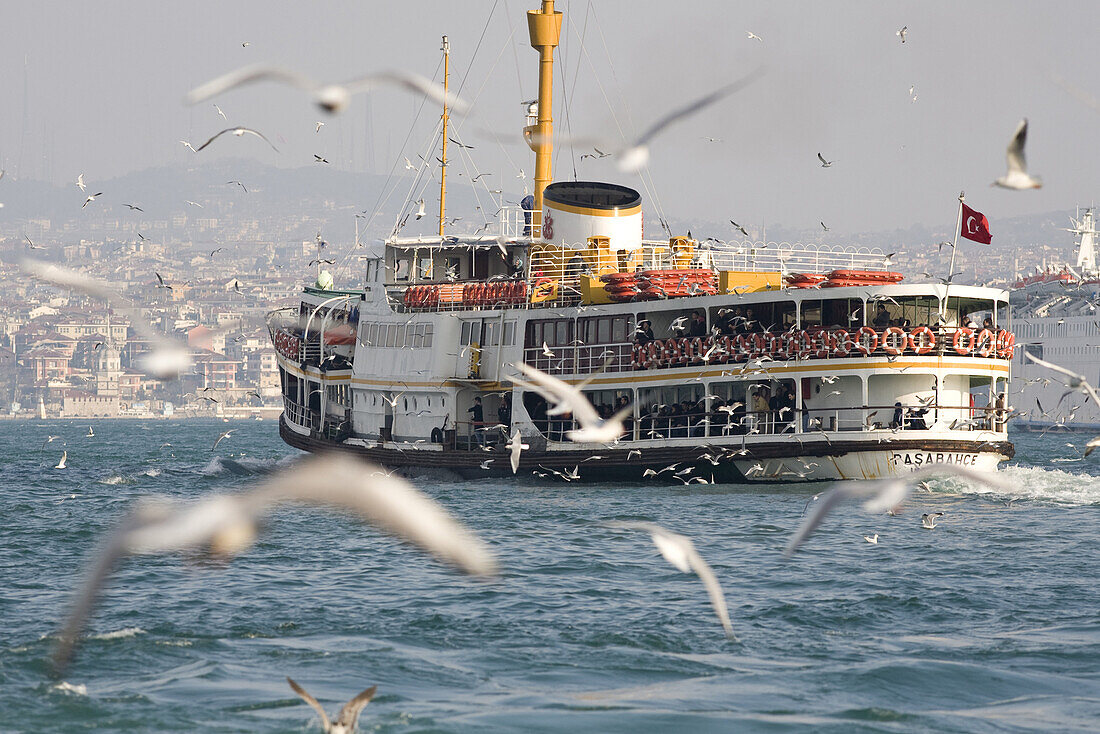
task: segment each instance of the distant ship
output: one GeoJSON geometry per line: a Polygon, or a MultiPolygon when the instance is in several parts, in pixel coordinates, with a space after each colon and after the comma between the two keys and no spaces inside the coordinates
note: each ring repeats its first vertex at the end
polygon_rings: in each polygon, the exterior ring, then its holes
{"type": "Polygon", "coordinates": [[[644,237],[641,194],[625,185],[594,181],[551,181],[553,52],[558,43],[562,16],[548,0],[539,9],[527,12],[531,44],[539,53],[539,98],[528,104],[524,135],[535,154],[534,190],[526,207],[504,206],[489,231],[464,235],[445,231],[448,109],[442,114],[439,227],[433,236],[405,237],[396,226],[381,257],[365,260],[362,287],[337,291],[327,271],[302,292],[300,305],[269,314],[268,324],[278,358],[284,404],[279,433],[288,444],[308,451],[347,450],[392,467],[448,469],[467,477],[512,475],[506,443],[516,430],[527,447],[520,456],[520,473],[574,480],[630,480],[653,474],[681,482],[870,479],[907,473],[928,464],[952,463],[989,471],[1014,454],[998,396],[1006,394],[1014,348],[1005,320],[1009,294],[991,287],[904,283],[880,250],[759,243],[699,242],[689,236],[644,237]],[[574,420],[514,379],[521,361],[580,388],[603,418],[626,409],[623,433],[611,444],[570,442],[574,420]]]}
{"type": "Polygon", "coordinates": [[[1093,210],[1089,208],[1072,219],[1067,231],[1077,236],[1076,263],[1051,266],[1018,280],[1011,291],[1011,327],[1022,344],[1012,364],[1015,391],[1013,405],[1022,415],[1013,422],[1021,427],[1042,430],[1100,429],[1100,409],[1080,393],[1063,398],[1067,388],[1050,371],[1033,363],[1025,357],[1025,352],[1080,372],[1092,385],[1100,385],[1100,272],[1097,266],[1096,246],[1098,242],[1093,210]]]}

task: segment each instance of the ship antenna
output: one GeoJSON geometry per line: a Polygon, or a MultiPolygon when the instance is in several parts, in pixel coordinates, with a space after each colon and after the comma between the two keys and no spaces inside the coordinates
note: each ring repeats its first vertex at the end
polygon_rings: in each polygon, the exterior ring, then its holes
{"type": "Polygon", "coordinates": [[[541,219],[544,189],[551,183],[552,124],[553,52],[559,43],[562,18],[562,13],[554,11],[554,0],[542,0],[541,9],[527,12],[531,46],[540,53],[537,123],[524,127],[524,135],[529,145],[536,155],[534,183],[534,208],[532,224],[541,226],[541,219]]]}
{"type": "Polygon", "coordinates": [[[447,130],[449,118],[447,95],[449,91],[449,45],[448,36],[444,35],[442,39],[442,50],[444,57],[444,94],[442,118],[442,140],[441,169],[440,200],[438,232],[441,239],[444,235],[445,204],[446,192],[447,152],[448,135],[447,130]]]}

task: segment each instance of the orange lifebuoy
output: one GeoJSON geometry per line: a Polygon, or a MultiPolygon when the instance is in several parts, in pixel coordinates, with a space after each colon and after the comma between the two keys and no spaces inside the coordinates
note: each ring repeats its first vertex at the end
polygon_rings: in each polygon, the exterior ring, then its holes
{"type": "Polygon", "coordinates": [[[772,358],[778,360],[786,360],[788,357],[786,346],[785,334],[779,334],[771,337],[768,352],[772,358]]]}
{"type": "Polygon", "coordinates": [[[889,327],[883,331],[882,338],[882,345],[883,349],[888,355],[895,356],[901,354],[907,345],[908,341],[904,330],[899,327],[889,327]],[[892,345],[890,341],[891,336],[897,337],[892,345]]]}
{"type": "Polygon", "coordinates": [[[994,353],[996,345],[995,342],[996,338],[994,334],[991,330],[983,328],[977,335],[975,342],[975,354],[982,357],[989,357],[994,353]]]}
{"type": "Polygon", "coordinates": [[[662,349],[660,343],[655,340],[646,344],[646,358],[645,365],[648,370],[655,366],[660,367],[662,364],[662,349]]]}
{"type": "Polygon", "coordinates": [[[845,329],[836,329],[831,333],[832,343],[832,356],[836,356],[843,357],[849,354],[852,346],[850,334],[845,329]]]}
{"type": "Polygon", "coordinates": [[[879,337],[877,331],[870,327],[864,326],[859,329],[856,336],[855,346],[858,351],[865,356],[869,355],[877,349],[879,341],[879,337]]]}
{"type": "Polygon", "coordinates": [[[936,338],[935,333],[928,327],[924,326],[920,326],[912,330],[909,336],[909,345],[915,354],[922,355],[929,353],[936,347],[936,338]]]}
{"type": "Polygon", "coordinates": [[[997,353],[1000,358],[1005,359],[1012,359],[1014,352],[1015,337],[1012,333],[1003,329],[997,334],[997,353]]]}
{"type": "Polygon", "coordinates": [[[966,327],[956,329],[953,338],[953,349],[960,355],[969,355],[973,350],[975,340],[973,338],[974,330],[966,327]],[[966,339],[966,343],[962,343],[964,338],[966,339]]]}
{"type": "Polygon", "coordinates": [[[686,351],[688,360],[693,364],[702,362],[702,358],[705,353],[704,343],[702,337],[695,337],[690,339],[686,351]]]}
{"type": "Polygon", "coordinates": [[[813,351],[813,357],[820,359],[825,359],[829,357],[831,353],[829,332],[825,329],[811,335],[811,344],[816,342],[817,346],[813,351]]]}

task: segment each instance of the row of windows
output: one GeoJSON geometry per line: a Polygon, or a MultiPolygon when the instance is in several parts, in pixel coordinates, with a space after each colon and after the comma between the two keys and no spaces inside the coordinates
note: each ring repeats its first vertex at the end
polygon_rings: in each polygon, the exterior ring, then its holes
{"type": "MultiPolygon", "coordinates": [[[[398,402],[405,414],[433,408],[433,404],[437,408],[446,408],[446,395],[417,395],[402,395],[398,402]]],[[[361,409],[383,406],[390,403],[391,398],[389,394],[375,391],[354,391],[354,407],[361,409]]]]}
{"type": "Polygon", "coordinates": [[[367,346],[391,348],[419,348],[432,346],[433,332],[433,323],[387,324],[372,322],[360,324],[361,342],[367,346]]]}
{"type": "Polygon", "coordinates": [[[1100,321],[1093,320],[1075,322],[1046,324],[1030,324],[1020,321],[1012,324],[1018,338],[1025,339],[1052,338],[1075,336],[1100,336],[1100,321]]]}

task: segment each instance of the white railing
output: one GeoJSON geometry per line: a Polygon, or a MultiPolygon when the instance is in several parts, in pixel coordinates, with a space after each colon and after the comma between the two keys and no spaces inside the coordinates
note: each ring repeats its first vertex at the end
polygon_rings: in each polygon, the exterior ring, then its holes
{"type": "Polygon", "coordinates": [[[883,271],[889,269],[886,254],[877,248],[835,247],[798,243],[755,242],[751,241],[718,243],[710,241],[698,244],[695,255],[705,266],[722,271],[780,271],[786,273],[824,274],[839,269],[883,271]]]}
{"type": "Polygon", "coordinates": [[[541,226],[533,223],[536,212],[517,206],[503,206],[499,212],[500,234],[506,238],[541,238],[541,226]]]}

